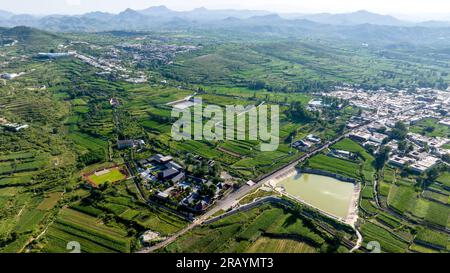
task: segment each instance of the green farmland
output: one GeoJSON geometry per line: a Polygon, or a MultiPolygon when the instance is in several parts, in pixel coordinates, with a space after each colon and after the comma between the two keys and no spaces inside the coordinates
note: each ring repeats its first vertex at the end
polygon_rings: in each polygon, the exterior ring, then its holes
{"type": "Polygon", "coordinates": [[[308,160],[307,167],[314,169],[324,170],[325,171],[345,176],[351,178],[356,178],[356,179],[360,178],[360,165],[354,162],[341,159],[335,158],[320,154],[320,155],[315,156],[308,160]]]}
{"type": "MultiPolygon", "coordinates": [[[[230,216],[204,227],[200,227],[196,228],[165,248],[163,252],[178,252],[205,253],[212,252],[216,253],[221,252],[233,253],[248,252],[260,253],[269,252],[282,252],[286,251],[290,252],[305,253],[325,251],[330,245],[327,235],[316,229],[303,219],[295,216],[288,211],[283,209],[271,206],[264,206],[250,211],[230,216]],[[275,243],[269,245],[269,241],[275,243]]],[[[345,247],[340,247],[338,251],[346,251],[345,247]]]]}
{"type": "Polygon", "coordinates": [[[46,244],[44,250],[47,252],[54,252],[58,253],[67,252],[66,247],[69,242],[76,241],[80,243],[82,252],[93,253],[127,252],[130,252],[130,240],[127,236],[127,233],[116,228],[105,226],[104,223],[99,223],[97,219],[84,213],[69,209],[64,209],[60,214],[54,224],[52,224],[46,234],[45,240],[46,244]]]}

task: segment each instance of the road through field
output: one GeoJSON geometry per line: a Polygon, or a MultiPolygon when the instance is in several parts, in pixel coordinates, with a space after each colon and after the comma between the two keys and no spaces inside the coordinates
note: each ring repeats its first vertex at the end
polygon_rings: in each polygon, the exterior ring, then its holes
{"type": "MultiPolygon", "coordinates": [[[[252,186],[245,185],[230,194],[222,200],[217,201],[216,206],[214,207],[185,228],[170,237],[164,241],[151,247],[142,249],[137,253],[150,253],[165,247],[176,240],[177,238],[191,230],[197,226],[200,225],[213,215],[221,210],[225,211],[233,207],[237,202],[239,200],[252,191],[259,188],[267,182],[291,171],[300,163],[304,162],[304,161],[326,149],[347,137],[352,133],[365,128],[376,122],[380,122],[380,120],[373,120],[375,121],[368,122],[357,127],[338,137],[307,153],[298,159],[262,177],[252,186]]],[[[362,236],[355,226],[354,228],[358,238],[357,243],[355,247],[352,251],[359,249],[363,240],[362,236]]],[[[414,107],[415,108],[404,109],[394,115],[396,117],[407,111],[418,108],[414,107]]]]}
{"type": "Polygon", "coordinates": [[[267,182],[280,176],[287,172],[291,171],[300,163],[328,148],[348,136],[348,134],[340,136],[333,140],[328,142],[314,150],[309,152],[298,159],[262,177],[252,186],[245,185],[230,194],[222,200],[217,201],[216,206],[215,206],[188,226],[170,237],[164,241],[151,247],[144,248],[137,253],[150,253],[165,247],[176,240],[177,238],[201,224],[213,215],[221,210],[225,211],[233,207],[237,201],[252,191],[259,188],[267,182]]]}

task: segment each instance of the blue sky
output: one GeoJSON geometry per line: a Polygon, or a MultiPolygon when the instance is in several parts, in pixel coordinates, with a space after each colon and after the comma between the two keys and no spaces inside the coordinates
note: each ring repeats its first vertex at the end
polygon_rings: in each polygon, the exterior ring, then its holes
{"type": "Polygon", "coordinates": [[[446,0],[332,0],[125,0],[18,0],[0,0],[0,9],[8,10],[17,13],[48,14],[78,14],[97,10],[117,13],[127,8],[141,9],[157,5],[165,5],[174,10],[187,10],[199,7],[204,7],[212,9],[221,9],[225,8],[242,9],[251,9],[268,10],[276,12],[295,12],[304,13],[327,12],[346,12],[364,9],[374,12],[385,14],[408,14],[412,15],[425,14],[429,16],[433,14],[450,14],[450,1],[446,0]]]}

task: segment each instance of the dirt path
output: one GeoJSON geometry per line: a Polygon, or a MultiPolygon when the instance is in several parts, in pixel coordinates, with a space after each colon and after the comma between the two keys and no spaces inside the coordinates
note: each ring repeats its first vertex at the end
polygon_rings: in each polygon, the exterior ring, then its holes
{"type": "Polygon", "coordinates": [[[353,227],[355,231],[358,238],[356,243],[355,247],[350,250],[350,253],[352,253],[357,250],[361,247],[363,242],[363,238],[361,234],[358,229],[355,226],[353,227]]]}

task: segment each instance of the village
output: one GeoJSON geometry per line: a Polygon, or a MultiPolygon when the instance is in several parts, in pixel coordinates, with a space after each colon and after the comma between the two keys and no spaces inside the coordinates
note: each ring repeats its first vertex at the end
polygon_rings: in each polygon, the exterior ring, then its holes
{"type": "Polygon", "coordinates": [[[341,87],[335,91],[321,95],[347,100],[354,106],[363,109],[360,116],[354,116],[347,125],[347,129],[353,129],[349,137],[359,142],[366,148],[377,152],[381,146],[390,147],[389,164],[393,166],[408,168],[417,173],[423,173],[434,167],[450,154],[448,143],[450,143],[450,121],[450,113],[445,109],[450,109],[450,96],[448,92],[424,88],[420,88],[413,92],[402,90],[393,91],[379,90],[375,92],[367,91],[350,87],[341,87]],[[399,139],[392,137],[392,133],[402,124],[406,127],[407,133],[399,139]],[[364,123],[369,125],[361,127],[364,123]]]}
{"type": "MultiPolygon", "coordinates": [[[[166,156],[159,154],[153,156],[136,162],[138,174],[144,191],[146,191],[151,195],[153,200],[167,206],[177,208],[181,208],[187,212],[196,214],[204,212],[213,205],[215,201],[223,196],[232,185],[224,180],[217,178],[213,180],[205,179],[206,176],[196,176],[192,170],[192,166],[196,164],[202,164],[204,159],[196,155],[189,160],[190,165],[189,169],[185,168],[176,162],[172,156],[166,156]]],[[[208,160],[206,168],[211,169],[217,164],[212,160],[208,160]]]]}

